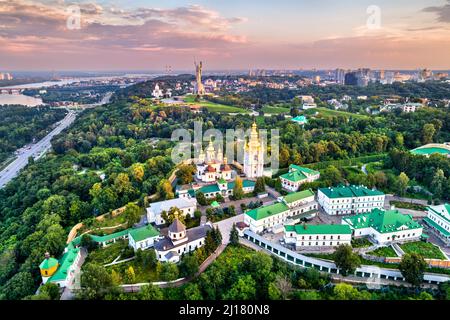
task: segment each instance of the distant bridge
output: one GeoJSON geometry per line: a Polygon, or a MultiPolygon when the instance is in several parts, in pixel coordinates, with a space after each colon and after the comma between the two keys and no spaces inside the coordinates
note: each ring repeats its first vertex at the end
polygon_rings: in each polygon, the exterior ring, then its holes
{"type": "Polygon", "coordinates": [[[9,88],[11,87],[5,88],[1,88],[0,86],[0,93],[3,94],[19,94],[21,93],[26,89],[22,88],[9,88]]]}

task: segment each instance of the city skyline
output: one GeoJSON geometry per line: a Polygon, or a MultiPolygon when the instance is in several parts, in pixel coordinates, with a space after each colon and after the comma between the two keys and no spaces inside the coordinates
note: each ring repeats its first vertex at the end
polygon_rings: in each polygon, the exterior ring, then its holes
{"type": "Polygon", "coordinates": [[[20,0],[10,1],[0,0],[0,70],[163,70],[167,64],[174,70],[192,70],[194,58],[204,61],[207,70],[284,69],[321,69],[369,67],[375,69],[409,69],[428,68],[445,70],[450,68],[450,32],[450,1],[437,0],[429,1],[398,1],[394,4],[384,1],[361,1],[356,5],[348,1],[335,2],[326,0],[315,2],[282,0],[271,4],[266,3],[258,5],[256,1],[230,1],[226,3],[202,1],[191,4],[185,1],[134,1],[132,6],[125,1],[36,1],[20,0]],[[76,10],[75,3],[80,10],[80,24],[78,29],[76,10]]]}

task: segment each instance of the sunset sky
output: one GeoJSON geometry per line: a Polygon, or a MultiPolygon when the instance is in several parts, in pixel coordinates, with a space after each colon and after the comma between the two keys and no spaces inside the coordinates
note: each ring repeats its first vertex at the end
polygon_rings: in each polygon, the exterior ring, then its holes
{"type": "Polygon", "coordinates": [[[316,68],[320,69],[341,67],[348,68],[367,67],[389,69],[414,69],[419,68],[450,69],[450,0],[313,0],[216,0],[188,2],[179,0],[140,0],[132,1],[110,0],[97,1],[27,0],[0,0],[0,70],[163,70],[165,65],[171,65],[174,70],[192,70],[194,58],[204,61],[205,68],[218,70],[267,68],[282,69],[316,68]],[[81,29],[74,29],[67,26],[69,15],[67,8],[76,3],[81,10],[81,29]],[[367,21],[370,17],[366,10],[373,5],[380,7],[380,28],[368,28],[367,21]]]}

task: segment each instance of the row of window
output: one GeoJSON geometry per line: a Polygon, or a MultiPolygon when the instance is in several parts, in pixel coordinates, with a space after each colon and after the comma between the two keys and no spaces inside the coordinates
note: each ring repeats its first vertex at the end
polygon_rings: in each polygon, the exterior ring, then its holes
{"type": "Polygon", "coordinates": [[[445,229],[450,231],[450,225],[447,223],[442,223],[441,219],[437,219],[434,215],[429,215],[429,218],[445,229]]]}
{"type": "MultiPolygon", "coordinates": [[[[313,242],[301,242],[301,246],[314,246],[314,244],[311,243],[313,242]]],[[[340,244],[340,243],[338,240],[334,245],[333,242],[329,242],[329,246],[339,246],[340,244]]],[[[326,242],[324,240],[321,245],[323,246],[327,246],[326,242]]],[[[315,242],[315,247],[316,246],[319,246],[319,242],[315,242]]]]}
{"type": "Polygon", "coordinates": [[[329,202],[334,203],[351,203],[360,202],[379,201],[383,201],[383,196],[379,196],[381,197],[365,198],[361,197],[353,198],[348,198],[332,200],[329,202]]]}

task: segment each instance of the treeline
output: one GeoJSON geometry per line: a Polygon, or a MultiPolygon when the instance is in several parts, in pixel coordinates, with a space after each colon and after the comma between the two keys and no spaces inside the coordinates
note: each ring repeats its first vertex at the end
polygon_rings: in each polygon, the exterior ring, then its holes
{"type": "Polygon", "coordinates": [[[67,112],[65,109],[51,109],[48,107],[39,107],[33,108],[22,106],[1,106],[0,111],[1,115],[0,120],[0,163],[6,159],[10,154],[19,148],[33,141],[33,137],[37,141],[45,136],[51,125],[64,118],[64,117],[67,112]]]}

